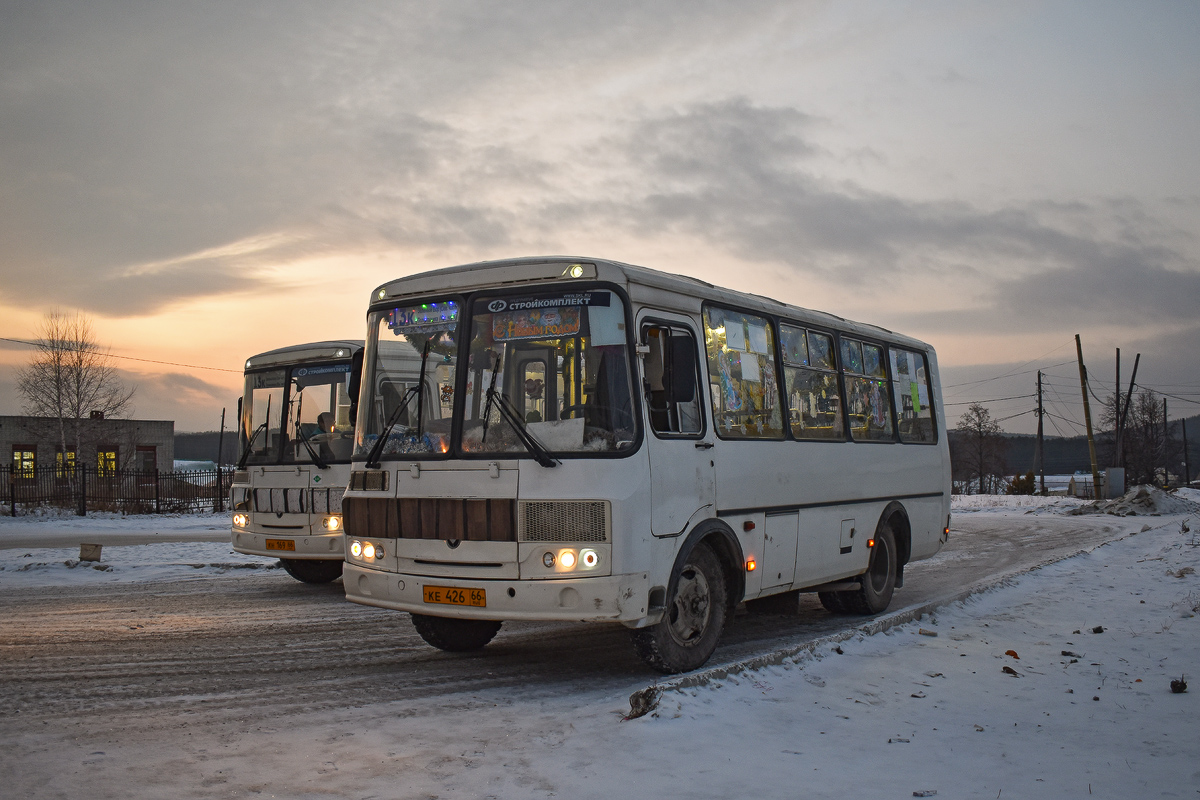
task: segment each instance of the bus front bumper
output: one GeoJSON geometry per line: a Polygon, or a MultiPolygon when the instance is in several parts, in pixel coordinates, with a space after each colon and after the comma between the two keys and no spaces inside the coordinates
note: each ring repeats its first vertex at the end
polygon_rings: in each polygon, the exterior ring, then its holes
{"type": "Polygon", "coordinates": [[[312,535],[305,535],[266,533],[253,532],[235,528],[231,531],[231,543],[236,552],[249,555],[291,559],[314,559],[331,560],[344,558],[344,536],[341,532],[312,535]]]}
{"type": "Polygon", "coordinates": [[[362,567],[348,562],[344,567],[343,580],[347,599],[360,604],[435,616],[496,620],[606,621],[632,623],[646,619],[649,581],[645,573],[563,580],[539,580],[535,581],[455,579],[388,572],[362,567]],[[464,590],[485,590],[486,606],[481,607],[425,602],[426,586],[464,590]]]}

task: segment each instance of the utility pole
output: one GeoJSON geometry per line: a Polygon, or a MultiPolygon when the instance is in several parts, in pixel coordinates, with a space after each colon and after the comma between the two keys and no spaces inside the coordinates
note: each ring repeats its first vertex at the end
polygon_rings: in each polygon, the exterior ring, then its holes
{"type": "Polygon", "coordinates": [[[1169,474],[1170,472],[1168,456],[1169,452],[1169,430],[1167,418],[1167,400],[1165,396],[1163,399],[1163,432],[1164,436],[1162,449],[1164,468],[1164,477],[1163,486],[1166,488],[1170,480],[1169,474]]]}
{"type": "Polygon", "coordinates": [[[1111,466],[1119,466],[1117,448],[1117,429],[1121,416],[1121,403],[1120,348],[1116,348],[1115,384],[1114,401],[1114,447],[1113,456],[1114,462],[1111,466]]]}
{"type": "Polygon", "coordinates": [[[1181,424],[1183,447],[1184,456],[1185,480],[1184,485],[1189,487],[1191,482],[1190,473],[1190,463],[1188,451],[1188,447],[1186,429],[1186,418],[1181,418],[1181,424]]]}
{"type": "Polygon", "coordinates": [[[1140,360],[1140,353],[1135,355],[1135,360],[1128,391],[1118,422],[1116,436],[1116,451],[1117,457],[1115,466],[1124,466],[1123,445],[1123,437],[1126,420],[1131,403],[1132,394],[1135,384],[1137,371],[1140,360]]]}
{"type": "Polygon", "coordinates": [[[1093,481],[1093,493],[1096,500],[1100,500],[1100,483],[1090,411],[1090,405],[1088,396],[1086,368],[1083,361],[1080,336],[1076,334],[1075,339],[1077,347],[1077,356],[1079,368],[1085,420],[1088,445],[1093,481]]]}
{"type": "Polygon", "coordinates": [[[218,443],[217,465],[219,470],[222,464],[223,442],[225,423],[225,416],[226,410],[223,406],[221,417],[220,431],[218,443]]]}
{"type": "Polygon", "coordinates": [[[1035,462],[1040,476],[1040,493],[1045,496],[1044,440],[1043,435],[1043,417],[1044,413],[1042,395],[1042,373],[1039,369],[1037,374],[1038,424],[1037,433],[1035,462]]]}

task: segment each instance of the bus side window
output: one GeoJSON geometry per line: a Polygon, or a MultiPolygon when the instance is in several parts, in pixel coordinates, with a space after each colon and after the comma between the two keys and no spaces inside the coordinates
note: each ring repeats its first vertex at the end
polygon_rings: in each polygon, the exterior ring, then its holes
{"type": "Polygon", "coordinates": [[[710,389],[713,399],[714,426],[721,438],[756,439],[782,439],[784,435],[781,405],[775,368],[774,323],[763,317],[743,312],[716,308],[706,308],[704,312],[706,347],[708,359],[710,389]]]}
{"type": "Polygon", "coordinates": [[[805,333],[804,329],[781,324],[785,385],[790,428],[794,438],[844,440],[840,393],[838,388],[836,366],[833,360],[832,338],[825,334],[814,332],[805,333]]]}
{"type": "Polygon", "coordinates": [[[895,408],[900,441],[907,443],[936,444],[936,432],[933,423],[928,387],[927,373],[924,354],[895,348],[889,348],[895,408]]]}
{"type": "Polygon", "coordinates": [[[650,350],[644,360],[645,391],[652,429],[658,434],[698,434],[703,430],[702,409],[697,388],[695,339],[691,332],[684,329],[661,327],[646,327],[643,337],[650,350]]]}
{"type": "Polygon", "coordinates": [[[895,441],[895,435],[892,425],[890,389],[886,376],[881,346],[842,337],[843,369],[846,387],[848,420],[851,437],[856,441],[895,441]]]}

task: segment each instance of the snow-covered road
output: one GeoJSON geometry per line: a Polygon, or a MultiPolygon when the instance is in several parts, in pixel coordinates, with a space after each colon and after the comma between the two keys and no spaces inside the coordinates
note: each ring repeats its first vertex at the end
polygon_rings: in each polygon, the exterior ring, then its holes
{"type": "MultiPolygon", "coordinates": [[[[665,693],[657,715],[621,723],[630,692],[653,680],[631,653],[622,629],[575,625],[509,625],[483,654],[453,657],[423,647],[404,615],[344,603],[339,587],[297,585],[278,570],[243,567],[219,544],[160,544],[104,549],[114,568],[104,573],[15,550],[0,551],[0,598],[7,621],[0,635],[0,782],[15,796],[540,797],[678,796],[742,797],[908,796],[936,788],[939,797],[1084,797],[1100,797],[1195,796],[1200,787],[1195,692],[1170,694],[1169,677],[1200,664],[1199,585],[1200,549],[1179,533],[1180,518],[1075,517],[1004,507],[955,510],[955,537],[939,558],[914,566],[893,609],[1152,525],[1150,530],[1040,570],[885,635],[852,638],[783,664],[665,693]],[[218,548],[197,559],[196,547],[218,548]]],[[[852,627],[809,603],[794,618],[738,616],[715,660],[729,662],[852,627]]]]}

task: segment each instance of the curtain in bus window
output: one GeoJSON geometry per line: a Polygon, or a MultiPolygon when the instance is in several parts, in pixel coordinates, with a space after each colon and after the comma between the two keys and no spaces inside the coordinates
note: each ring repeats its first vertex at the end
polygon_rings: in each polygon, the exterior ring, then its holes
{"type": "Polygon", "coordinates": [[[908,443],[920,443],[931,444],[937,442],[929,399],[927,372],[924,354],[894,348],[890,348],[893,394],[900,441],[908,443]]]}
{"type": "Polygon", "coordinates": [[[885,371],[881,347],[842,338],[842,352],[847,398],[847,411],[851,436],[855,441],[893,441],[895,437],[893,432],[888,384],[885,371]]]}
{"type": "Polygon", "coordinates": [[[841,406],[836,373],[832,368],[832,338],[823,334],[807,333],[803,330],[783,323],[780,328],[783,348],[784,372],[789,424],[793,437],[800,439],[844,439],[841,406]],[[820,356],[816,362],[830,367],[817,368],[809,366],[809,351],[820,356]]]}
{"type": "Polygon", "coordinates": [[[715,425],[719,435],[725,438],[783,438],[782,413],[774,359],[774,333],[771,321],[758,316],[729,310],[709,308],[705,310],[705,336],[715,425]]]}

